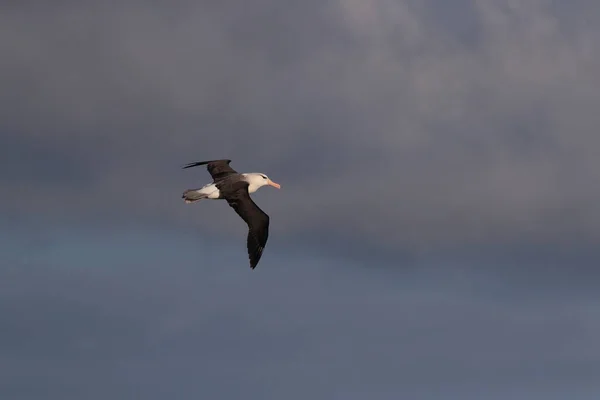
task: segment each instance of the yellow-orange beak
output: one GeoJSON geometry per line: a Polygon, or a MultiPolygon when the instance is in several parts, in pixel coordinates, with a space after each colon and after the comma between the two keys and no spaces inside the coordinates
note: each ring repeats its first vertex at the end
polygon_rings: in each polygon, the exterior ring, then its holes
{"type": "Polygon", "coordinates": [[[268,181],[268,185],[272,186],[278,189],[280,189],[280,184],[274,182],[269,179],[268,181]]]}

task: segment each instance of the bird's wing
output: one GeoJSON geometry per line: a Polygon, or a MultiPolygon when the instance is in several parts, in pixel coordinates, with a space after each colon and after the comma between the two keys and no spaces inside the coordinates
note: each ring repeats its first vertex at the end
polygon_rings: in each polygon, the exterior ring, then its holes
{"type": "Polygon", "coordinates": [[[256,205],[251,198],[248,192],[248,183],[243,181],[237,181],[225,196],[226,201],[247,224],[249,228],[247,240],[247,248],[250,262],[250,266],[253,270],[258,263],[261,257],[268,238],[269,222],[269,216],[256,205]]]}
{"type": "Polygon", "coordinates": [[[183,169],[203,165],[207,165],[207,169],[210,174],[215,182],[220,181],[231,175],[237,174],[239,173],[229,166],[231,160],[225,159],[220,160],[202,161],[197,162],[193,162],[185,165],[183,169]]]}

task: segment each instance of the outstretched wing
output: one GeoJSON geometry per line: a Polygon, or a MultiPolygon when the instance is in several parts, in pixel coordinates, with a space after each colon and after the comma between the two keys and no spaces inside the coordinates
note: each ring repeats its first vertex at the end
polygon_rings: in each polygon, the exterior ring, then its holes
{"type": "Polygon", "coordinates": [[[249,228],[247,239],[247,248],[250,262],[250,266],[253,270],[258,263],[261,257],[268,238],[269,222],[269,216],[260,209],[252,200],[248,192],[248,183],[243,181],[237,181],[231,189],[227,191],[225,198],[228,203],[247,224],[249,228]]]}
{"type": "Polygon", "coordinates": [[[221,160],[201,161],[197,162],[193,162],[185,165],[183,169],[189,168],[202,165],[207,165],[207,169],[213,179],[215,183],[222,180],[228,176],[239,173],[229,166],[230,161],[232,160],[224,159],[221,160]]]}

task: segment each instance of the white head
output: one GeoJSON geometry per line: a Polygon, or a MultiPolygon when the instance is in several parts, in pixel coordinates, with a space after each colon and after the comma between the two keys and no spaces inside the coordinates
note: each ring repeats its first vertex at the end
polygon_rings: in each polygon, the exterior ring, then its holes
{"type": "Polygon", "coordinates": [[[250,194],[256,191],[261,187],[268,185],[272,186],[280,190],[280,185],[270,180],[266,174],[260,173],[245,173],[241,175],[244,175],[245,179],[249,184],[248,190],[250,194]]]}

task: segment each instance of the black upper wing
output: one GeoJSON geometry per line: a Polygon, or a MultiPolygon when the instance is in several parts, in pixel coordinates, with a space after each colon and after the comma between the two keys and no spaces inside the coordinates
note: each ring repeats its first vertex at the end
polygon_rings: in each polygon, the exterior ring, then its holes
{"type": "Polygon", "coordinates": [[[220,160],[202,161],[187,164],[183,168],[188,168],[203,165],[207,165],[207,169],[215,183],[225,178],[230,175],[238,174],[238,172],[233,169],[228,165],[232,160],[225,159],[220,160]]]}
{"type": "Polygon", "coordinates": [[[269,216],[260,209],[252,200],[248,192],[248,183],[243,181],[238,181],[228,190],[225,198],[228,203],[247,224],[249,228],[247,240],[247,248],[250,262],[250,266],[253,270],[258,263],[261,257],[268,238],[269,222],[269,216]]]}

